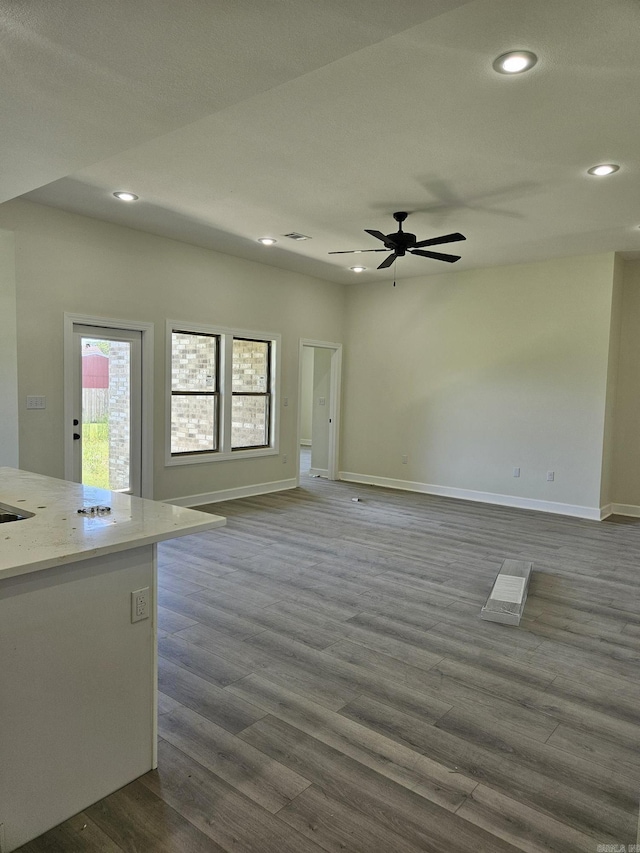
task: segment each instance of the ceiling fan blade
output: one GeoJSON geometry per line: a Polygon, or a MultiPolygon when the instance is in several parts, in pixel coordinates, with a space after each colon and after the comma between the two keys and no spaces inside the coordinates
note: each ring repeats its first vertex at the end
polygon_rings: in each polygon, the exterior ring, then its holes
{"type": "Polygon", "coordinates": [[[461,256],[458,256],[433,252],[424,251],[420,250],[411,249],[407,250],[412,254],[418,255],[424,257],[430,258],[451,263],[455,262],[459,260],[461,256]]]}
{"type": "Polygon", "coordinates": [[[366,233],[367,233],[380,240],[386,244],[390,244],[395,245],[394,241],[388,238],[388,236],[377,230],[364,229],[366,233]]]}
{"type": "Polygon", "coordinates": [[[385,259],[376,269],[384,269],[390,267],[397,258],[399,256],[394,252],[385,259]]]}
{"type": "Polygon", "coordinates": [[[384,252],[389,250],[382,248],[380,249],[354,250],[333,251],[328,253],[329,254],[357,253],[372,252],[384,252]]]}
{"type": "Polygon", "coordinates": [[[417,248],[457,241],[466,240],[466,237],[460,233],[454,233],[438,237],[417,242],[414,248],[417,248]]]}

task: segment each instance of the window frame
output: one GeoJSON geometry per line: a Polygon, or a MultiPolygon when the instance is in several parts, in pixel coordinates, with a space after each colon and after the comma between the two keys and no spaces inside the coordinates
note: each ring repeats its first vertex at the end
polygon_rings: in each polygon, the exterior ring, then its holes
{"type": "Polygon", "coordinates": [[[267,444],[259,445],[231,446],[231,452],[234,453],[248,450],[263,449],[271,446],[272,434],[271,436],[272,427],[271,420],[272,402],[273,398],[271,377],[273,364],[272,363],[272,341],[253,337],[249,338],[237,335],[233,335],[232,343],[237,340],[249,343],[267,343],[267,390],[264,392],[237,392],[231,389],[231,406],[233,406],[233,397],[263,397],[266,401],[266,420],[268,424],[268,433],[269,440],[267,444]]]}
{"type": "Polygon", "coordinates": [[[195,454],[210,453],[218,453],[220,446],[220,410],[221,406],[220,379],[220,356],[221,340],[220,335],[200,331],[196,332],[182,328],[172,328],[169,339],[170,357],[169,387],[168,392],[170,396],[169,411],[169,448],[172,458],[191,456],[195,454]],[[214,366],[215,386],[214,391],[174,391],[173,384],[173,334],[181,334],[212,338],[215,342],[215,362],[214,366]],[[214,397],[213,426],[213,442],[214,446],[212,449],[191,451],[179,451],[175,452],[171,450],[171,420],[173,411],[172,400],[173,396],[188,397],[214,397]]]}
{"type": "Polygon", "coordinates": [[[165,467],[244,459],[279,454],[279,415],[281,344],[281,335],[277,333],[224,327],[182,321],[166,320],[165,352],[166,358],[165,397],[165,467]],[[171,453],[172,343],[172,332],[218,336],[217,358],[218,410],[218,449],[171,453]],[[233,395],[232,372],[233,364],[233,338],[244,340],[269,343],[269,409],[268,413],[270,444],[254,447],[231,448],[232,409],[233,395]]]}

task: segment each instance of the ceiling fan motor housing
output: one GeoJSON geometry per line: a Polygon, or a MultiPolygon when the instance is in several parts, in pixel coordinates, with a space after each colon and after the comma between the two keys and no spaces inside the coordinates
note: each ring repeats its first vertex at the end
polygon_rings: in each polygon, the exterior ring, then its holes
{"type": "Polygon", "coordinates": [[[389,242],[384,244],[389,248],[395,250],[402,250],[403,255],[407,248],[413,247],[416,242],[416,235],[407,232],[399,231],[395,233],[387,235],[389,242]]]}

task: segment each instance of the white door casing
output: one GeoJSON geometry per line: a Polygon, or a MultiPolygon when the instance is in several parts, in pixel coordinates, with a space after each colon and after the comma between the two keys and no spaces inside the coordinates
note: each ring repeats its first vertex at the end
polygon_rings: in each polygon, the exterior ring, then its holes
{"type": "Polygon", "coordinates": [[[152,411],[153,324],[147,323],[134,323],[107,318],[90,317],[85,315],[65,314],[64,355],[64,402],[65,430],[64,435],[65,479],[82,481],[82,439],[74,439],[74,435],[82,435],[82,386],[81,343],[83,338],[98,339],[124,343],[131,356],[129,379],[131,383],[131,401],[129,431],[128,435],[130,459],[129,482],[118,484],[120,490],[145,497],[152,497],[152,411]]]}
{"type": "MultiPolygon", "coordinates": [[[[329,421],[328,448],[328,480],[338,480],[339,460],[340,412],[342,361],[342,344],[338,343],[306,339],[299,340],[298,378],[297,449],[300,445],[302,408],[302,370],[304,347],[310,347],[331,350],[330,388],[328,398],[328,410],[327,417],[329,421]]],[[[296,451],[297,465],[297,483],[300,484],[299,455],[296,451]]]]}

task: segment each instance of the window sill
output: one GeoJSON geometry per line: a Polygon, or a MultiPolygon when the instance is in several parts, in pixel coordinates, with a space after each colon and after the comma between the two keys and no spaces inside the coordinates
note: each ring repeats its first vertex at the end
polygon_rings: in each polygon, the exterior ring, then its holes
{"type": "Polygon", "coordinates": [[[254,458],[279,455],[278,448],[270,447],[268,448],[261,448],[223,452],[204,453],[185,456],[171,457],[165,459],[165,467],[169,467],[196,464],[220,462],[233,460],[235,461],[250,458],[254,458]]]}

